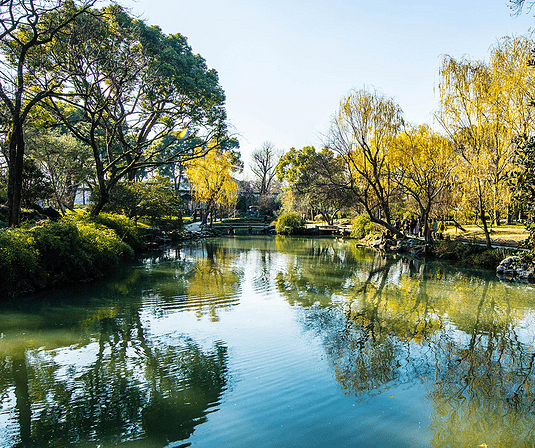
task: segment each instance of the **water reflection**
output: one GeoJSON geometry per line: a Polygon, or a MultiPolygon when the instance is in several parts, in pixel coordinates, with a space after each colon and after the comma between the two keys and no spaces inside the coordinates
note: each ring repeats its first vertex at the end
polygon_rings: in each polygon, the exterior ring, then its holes
{"type": "Polygon", "coordinates": [[[305,326],[321,338],[336,378],[346,393],[360,396],[381,393],[404,384],[425,383],[433,408],[431,428],[434,434],[430,444],[434,447],[467,446],[535,446],[535,387],[533,333],[524,331],[533,316],[529,295],[519,294],[516,286],[497,282],[484,274],[472,275],[447,265],[387,257],[380,254],[356,254],[349,249],[343,255],[330,242],[307,253],[310,260],[291,255],[288,270],[277,273],[277,286],[291,304],[305,307],[305,326]],[[356,270],[354,264],[367,263],[365,270],[356,270]]]}
{"type": "Polygon", "coordinates": [[[391,440],[377,432],[377,446],[411,446],[407,440],[434,447],[535,446],[534,300],[533,286],[501,283],[491,275],[448,265],[395,257],[360,249],[342,239],[250,238],[221,239],[154,254],[107,282],[31,298],[32,302],[0,309],[0,446],[114,446],[120,444],[136,447],[205,446],[199,433],[222,446],[290,446],[288,434],[304,446],[315,446],[318,434],[308,437],[316,427],[327,444],[347,438],[347,446],[369,446],[358,437],[370,429],[366,417],[374,412],[375,426],[385,416],[384,397],[397,396],[408,390],[416,394],[409,411],[429,413],[425,429],[412,429],[420,437],[391,440]],[[272,423],[292,429],[279,434],[272,423]],[[239,378],[231,387],[230,378],[239,378]]]}
{"type": "Polygon", "coordinates": [[[192,258],[192,252],[161,254],[158,260],[146,259],[143,267],[126,272],[108,284],[91,286],[69,307],[62,306],[62,298],[58,297],[52,305],[37,301],[27,313],[5,306],[0,315],[0,396],[2,403],[0,445],[22,447],[67,446],[74,443],[83,446],[110,446],[129,441],[129,446],[162,447],[170,442],[187,439],[198,425],[204,422],[208,413],[216,410],[228,381],[228,349],[224,342],[215,340],[209,348],[178,332],[164,337],[151,334],[148,316],[162,316],[178,305],[193,310],[199,315],[217,316],[218,310],[234,304],[240,277],[225,267],[225,253],[205,246],[197,253],[208,253],[206,257],[192,258]],[[201,292],[198,285],[203,281],[209,283],[209,287],[201,292]],[[166,266],[161,270],[152,270],[156,264],[166,266]],[[177,302],[170,297],[187,297],[177,302]]]}

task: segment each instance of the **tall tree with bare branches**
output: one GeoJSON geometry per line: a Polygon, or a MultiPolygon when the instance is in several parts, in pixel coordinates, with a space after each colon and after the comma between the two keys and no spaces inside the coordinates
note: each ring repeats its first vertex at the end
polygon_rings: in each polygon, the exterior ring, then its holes
{"type": "Polygon", "coordinates": [[[276,167],[280,158],[280,154],[276,149],[273,143],[269,142],[264,142],[261,148],[255,150],[252,154],[251,170],[255,176],[254,180],[257,192],[261,197],[272,193],[277,183],[276,174],[276,167]]]}

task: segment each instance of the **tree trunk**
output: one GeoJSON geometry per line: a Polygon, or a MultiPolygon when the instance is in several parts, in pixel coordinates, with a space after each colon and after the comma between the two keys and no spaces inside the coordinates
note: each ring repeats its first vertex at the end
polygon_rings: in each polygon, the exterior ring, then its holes
{"type": "Polygon", "coordinates": [[[109,198],[109,192],[105,185],[100,185],[99,192],[99,197],[97,202],[92,209],[90,214],[93,216],[97,216],[102,210],[105,204],[108,202],[109,198]]]}
{"type": "Polygon", "coordinates": [[[23,174],[24,142],[22,131],[22,127],[20,123],[15,123],[13,133],[10,139],[8,173],[8,202],[9,224],[10,227],[19,225],[21,218],[21,201],[23,174]]]}
{"type": "Polygon", "coordinates": [[[433,242],[433,238],[431,230],[429,227],[428,223],[430,208],[430,204],[424,209],[425,208],[420,208],[422,222],[422,226],[424,237],[426,243],[431,243],[433,242]]]}
{"type": "Polygon", "coordinates": [[[369,213],[368,213],[371,222],[378,224],[382,226],[393,233],[401,238],[404,238],[405,236],[401,231],[396,229],[394,226],[383,220],[379,218],[375,217],[369,213]]]}
{"type": "Polygon", "coordinates": [[[481,219],[485,236],[486,242],[486,246],[488,249],[492,249],[492,245],[485,215],[485,210],[483,202],[481,187],[479,186],[478,185],[479,207],[479,218],[481,219]]]}

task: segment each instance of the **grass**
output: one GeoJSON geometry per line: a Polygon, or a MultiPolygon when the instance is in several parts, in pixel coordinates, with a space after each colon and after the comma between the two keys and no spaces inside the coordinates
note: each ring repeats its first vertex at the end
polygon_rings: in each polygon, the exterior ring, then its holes
{"type": "MultiPolygon", "coordinates": [[[[521,242],[527,239],[529,235],[528,231],[521,225],[510,225],[506,226],[494,227],[490,230],[490,236],[493,244],[511,247],[516,247],[521,242]]],[[[455,239],[472,242],[472,241],[484,243],[485,241],[485,237],[483,229],[478,226],[470,225],[466,225],[462,227],[466,230],[464,232],[452,226],[446,230],[445,235],[449,236],[451,239],[455,239]]]]}

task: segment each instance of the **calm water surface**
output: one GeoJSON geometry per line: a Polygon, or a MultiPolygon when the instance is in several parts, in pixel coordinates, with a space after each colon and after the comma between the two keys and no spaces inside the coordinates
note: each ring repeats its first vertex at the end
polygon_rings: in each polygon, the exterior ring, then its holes
{"type": "Polygon", "coordinates": [[[502,283],[484,272],[461,270],[451,265],[403,260],[352,247],[352,243],[331,239],[295,239],[267,237],[240,237],[201,242],[190,247],[161,252],[119,273],[109,281],[43,294],[0,309],[0,447],[247,447],[535,447],[535,293],[534,286],[502,283]]]}

